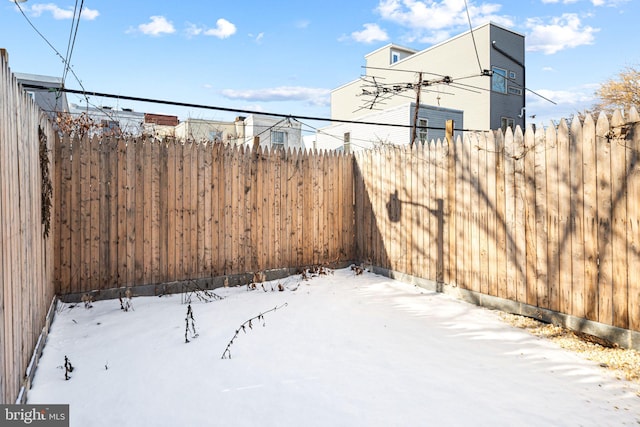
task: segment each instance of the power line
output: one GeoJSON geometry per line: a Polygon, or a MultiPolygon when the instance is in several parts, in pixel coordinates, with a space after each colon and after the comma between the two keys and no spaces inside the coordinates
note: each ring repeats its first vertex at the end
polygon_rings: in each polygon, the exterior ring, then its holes
{"type": "MultiPolygon", "coordinates": [[[[275,117],[306,120],[352,124],[372,125],[393,127],[410,128],[413,126],[409,125],[352,120],[339,119],[322,117],[297,115],[277,113],[270,113],[262,111],[250,110],[183,102],[131,96],[97,92],[65,88],[56,89],[45,86],[29,84],[23,84],[24,89],[33,89],[49,91],[62,91],[66,93],[79,94],[86,96],[93,96],[140,102],[168,105],[182,107],[203,109],[245,114],[264,115],[275,117]]],[[[468,129],[454,129],[455,131],[468,132],[483,132],[488,130],[468,129]]],[[[447,130],[443,127],[425,126],[424,129],[441,130],[447,130]]]]}
{"type": "MultiPolygon", "coordinates": [[[[16,5],[23,16],[36,33],[37,33],[65,64],[68,65],[67,61],[54,46],[49,41],[35,26],[25,13],[19,3],[15,2],[16,5]]],[[[72,74],[75,78],[80,86],[84,89],[81,81],[75,73],[72,68],[69,68],[72,74]]]]}
{"type": "Polygon", "coordinates": [[[467,0],[464,0],[467,18],[469,24],[470,32],[474,47],[476,57],[480,71],[481,75],[483,73],[483,69],[481,64],[477,47],[471,21],[467,0]]]}
{"type": "Polygon", "coordinates": [[[78,4],[78,1],[76,0],[75,4],[74,11],[67,50],[67,57],[65,61],[65,66],[62,79],[62,84],[64,85],[69,70],[71,66],[71,59],[75,45],[75,42],[77,37],[78,29],[84,4],[84,0],[81,1],[79,9],[77,12],[77,18],[76,16],[76,12],[78,4]],[[75,29],[74,26],[74,21],[75,23],[75,29]]]}

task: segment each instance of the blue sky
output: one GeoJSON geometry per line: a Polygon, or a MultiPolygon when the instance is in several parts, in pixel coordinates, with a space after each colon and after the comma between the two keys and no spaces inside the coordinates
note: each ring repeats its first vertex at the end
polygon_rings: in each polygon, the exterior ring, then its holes
{"type": "MultiPolygon", "coordinates": [[[[85,90],[284,114],[320,117],[330,117],[329,91],[361,76],[365,54],[391,42],[421,50],[469,29],[464,0],[369,0],[308,2],[222,1],[104,1],[86,0],[70,62],[85,90]]],[[[640,53],[634,35],[640,15],[640,0],[533,0],[491,1],[467,0],[473,27],[492,21],[526,35],[526,87],[555,101],[556,106],[529,93],[527,99],[527,114],[536,116],[534,123],[545,123],[572,115],[592,105],[594,91],[600,83],[616,75],[626,67],[640,65],[640,53]]],[[[64,66],[62,60],[31,27],[12,1],[0,0],[0,46],[9,50],[11,71],[62,77],[64,66]]],[[[67,52],[75,0],[54,0],[50,2],[29,0],[20,5],[33,24],[64,57],[67,52]]],[[[94,98],[91,103],[187,117],[228,120],[238,114],[94,98]]],[[[80,89],[80,85],[70,73],[65,81],[68,88],[80,89]]],[[[70,96],[72,103],[82,98],[70,96]]]]}

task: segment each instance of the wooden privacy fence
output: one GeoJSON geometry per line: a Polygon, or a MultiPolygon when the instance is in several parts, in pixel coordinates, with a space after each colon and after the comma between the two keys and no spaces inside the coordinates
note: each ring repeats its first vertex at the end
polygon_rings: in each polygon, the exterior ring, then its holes
{"type": "Polygon", "coordinates": [[[8,66],[5,52],[0,49],[0,403],[14,403],[24,379],[29,361],[45,323],[46,316],[54,295],[52,277],[53,267],[51,238],[45,238],[42,219],[42,170],[51,170],[46,163],[51,160],[50,150],[53,145],[54,133],[47,119],[29,96],[19,87],[8,66]]]}
{"type": "Polygon", "coordinates": [[[602,114],[596,124],[589,115],[583,124],[574,119],[569,127],[564,120],[555,128],[511,132],[471,133],[451,144],[439,141],[422,148],[396,147],[358,153],[355,158],[356,230],[357,258],[388,269],[622,328],[640,331],[640,127],[637,110],[633,109],[625,122],[618,111],[609,122],[602,114]]]}
{"type": "Polygon", "coordinates": [[[161,142],[151,139],[91,139],[65,136],[56,141],[56,184],[59,195],[56,210],[55,278],[57,292],[63,294],[135,285],[164,283],[266,270],[351,260],[354,256],[353,221],[352,158],[346,155],[274,151],[251,151],[241,147],[208,144],[161,142]]]}

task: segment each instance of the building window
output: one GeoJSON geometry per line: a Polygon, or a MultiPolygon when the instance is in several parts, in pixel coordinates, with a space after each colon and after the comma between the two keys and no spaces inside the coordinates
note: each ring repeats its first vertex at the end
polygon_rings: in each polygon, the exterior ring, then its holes
{"type": "Polygon", "coordinates": [[[351,132],[345,132],[343,136],[343,146],[344,152],[348,154],[349,153],[351,152],[350,133],[351,132]]]}
{"type": "Polygon", "coordinates": [[[399,53],[395,52],[392,52],[391,55],[391,62],[392,64],[396,63],[400,60],[400,56],[399,53]]]}
{"type": "Polygon", "coordinates": [[[115,135],[120,134],[120,127],[119,122],[112,120],[103,120],[105,119],[101,120],[101,126],[103,133],[104,134],[111,135],[115,135]]]}
{"type": "Polygon", "coordinates": [[[516,72],[512,71],[509,71],[509,79],[511,80],[515,80],[516,78],[516,72]]]}
{"type": "Polygon", "coordinates": [[[417,137],[419,142],[424,145],[428,142],[428,128],[427,130],[428,123],[428,119],[423,118],[419,118],[418,120],[417,127],[417,137]]]}
{"type": "Polygon", "coordinates": [[[503,117],[501,119],[501,128],[504,133],[509,127],[513,131],[515,127],[515,121],[513,118],[503,117]]]}
{"type": "Polygon", "coordinates": [[[284,148],[285,142],[286,136],[285,138],[286,133],[282,131],[272,131],[271,134],[271,142],[272,146],[278,146],[284,148]]]}
{"type": "Polygon", "coordinates": [[[509,86],[508,89],[508,93],[511,94],[518,95],[522,95],[522,89],[517,87],[509,86]]]}
{"type": "Polygon", "coordinates": [[[492,70],[492,90],[498,92],[503,93],[507,93],[507,88],[506,79],[507,71],[501,68],[493,67],[492,70]]]}
{"type": "Polygon", "coordinates": [[[217,142],[221,142],[223,137],[223,132],[218,130],[214,130],[209,132],[209,140],[212,141],[217,142]]]}

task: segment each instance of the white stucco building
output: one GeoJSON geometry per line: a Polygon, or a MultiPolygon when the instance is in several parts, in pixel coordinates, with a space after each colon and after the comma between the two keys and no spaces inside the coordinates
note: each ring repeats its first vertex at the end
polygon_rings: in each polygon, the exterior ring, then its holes
{"type": "Polygon", "coordinates": [[[523,35],[494,23],[487,23],[443,42],[420,51],[390,43],[366,55],[365,75],[331,91],[331,118],[336,121],[318,132],[317,145],[321,147],[339,144],[357,146],[373,146],[381,140],[396,144],[410,144],[413,134],[405,130],[416,125],[425,129],[429,140],[445,136],[440,130],[445,120],[454,120],[456,129],[488,130],[524,125],[525,92],[525,48],[523,35]],[[339,123],[338,120],[397,124],[407,127],[386,129],[381,126],[364,126],[359,124],[339,123]],[[417,120],[415,113],[417,88],[421,88],[417,120]]]}

